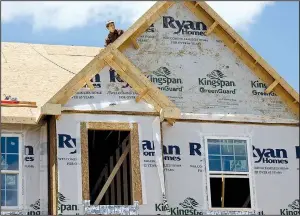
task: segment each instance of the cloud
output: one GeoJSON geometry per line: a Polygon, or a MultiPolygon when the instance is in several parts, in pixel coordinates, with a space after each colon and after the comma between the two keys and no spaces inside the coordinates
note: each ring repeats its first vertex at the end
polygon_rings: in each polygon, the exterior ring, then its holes
{"type": "MultiPolygon", "coordinates": [[[[75,2],[61,2],[57,1],[47,2],[41,1],[43,2],[34,1],[36,2],[10,2],[6,1],[1,3],[2,5],[1,22],[6,23],[13,22],[19,20],[24,20],[24,18],[29,18],[30,22],[32,22],[33,29],[38,30],[49,28],[60,30],[66,30],[77,27],[83,27],[91,23],[95,23],[103,22],[110,19],[117,20],[122,23],[131,24],[135,21],[155,3],[154,1],[137,1],[133,2],[123,1],[115,1],[75,2]]],[[[266,6],[272,4],[272,2],[258,2],[254,1],[232,2],[216,2],[208,1],[208,4],[219,13],[221,17],[236,29],[246,30],[250,24],[254,23],[256,18],[260,15],[266,6]]]]}

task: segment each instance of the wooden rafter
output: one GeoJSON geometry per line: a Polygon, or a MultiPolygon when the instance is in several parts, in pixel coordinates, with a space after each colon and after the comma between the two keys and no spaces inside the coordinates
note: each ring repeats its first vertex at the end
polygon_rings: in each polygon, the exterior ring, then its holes
{"type": "Polygon", "coordinates": [[[93,85],[90,80],[86,80],[86,82],[87,86],[91,89],[89,90],[94,90],[95,89],[93,85]]]}
{"type": "Polygon", "coordinates": [[[147,88],[143,90],[136,98],[136,102],[138,102],[148,93],[149,89],[147,88]]]}

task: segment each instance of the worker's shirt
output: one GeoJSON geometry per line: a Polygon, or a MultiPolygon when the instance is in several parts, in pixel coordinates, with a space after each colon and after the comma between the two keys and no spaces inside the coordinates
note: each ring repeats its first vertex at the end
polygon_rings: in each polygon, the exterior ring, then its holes
{"type": "Polygon", "coordinates": [[[124,32],[123,30],[117,30],[117,28],[114,32],[110,32],[108,36],[105,41],[105,46],[106,48],[109,44],[114,42],[117,38],[121,36],[124,32]]]}

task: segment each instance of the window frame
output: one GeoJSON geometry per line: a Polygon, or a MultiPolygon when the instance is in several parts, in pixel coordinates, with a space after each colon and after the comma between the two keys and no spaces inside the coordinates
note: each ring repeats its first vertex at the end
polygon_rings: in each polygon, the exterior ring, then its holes
{"type": "Polygon", "coordinates": [[[17,180],[18,180],[17,196],[18,205],[16,206],[2,206],[1,204],[1,210],[6,211],[15,211],[22,210],[23,202],[23,195],[22,191],[23,185],[23,169],[22,171],[23,163],[23,139],[23,135],[22,133],[14,132],[5,132],[1,133],[1,138],[3,137],[7,138],[8,137],[18,137],[19,141],[19,169],[18,171],[8,170],[2,170],[1,168],[1,174],[18,174],[18,176],[17,180]]]}
{"type": "Polygon", "coordinates": [[[229,211],[227,210],[240,211],[247,211],[255,209],[256,204],[255,203],[254,194],[253,173],[253,165],[251,153],[252,153],[251,143],[251,139],[249,137],[241,136],[215,136],[209,135],[211,136],[204,136],[205,152],[206,158],[205,156],[206,168],[206,175],[207,187],[208,209],[211,210],[224,210],[229,211]],[[248,170],[247,172],[222,171],[210,171],[209,168],[209,164],[208,143],[208,139],[213,139],[226,140],[230,139],[237,140],[241,140],[246,141],[248,170]],[[232,208],[212,207],[211,199],[211,195],[210,178],[223,178],[221,177],[228,178],[248,178],[249,180],[251,208],[232,208]]]}

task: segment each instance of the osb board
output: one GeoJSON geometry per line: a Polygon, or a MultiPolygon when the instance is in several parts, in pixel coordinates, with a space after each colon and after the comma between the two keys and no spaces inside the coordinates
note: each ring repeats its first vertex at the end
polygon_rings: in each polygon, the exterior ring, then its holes
{"type": "Polygon", "coordinates": [[[208,36],[204,34],[209,27],[204,24],[204,22],[197,17],[185,6],[184,2],[176,2],[150,28],[137,39],[140,46],[139,50],[131,47],[124,51],[126,55],[143,73],[147,74],[149,79],[159,87],[163,93],[173,100],[182,113],[205,114],[253,115],[272,118],[297,119],[283,100],[274,93],[264,94],[267,85],[232,52],[217,35],[213,33],[208,36]],[[193,23],[189,25],[186,23],[193,23]]]}
{"type": "Polygon", "coordinates": [[[37,108],[17,107],[2,107],[1,105],[1,123],[23,124],[36,124],[36,115],[38,114],[38,110],[37,108]]]}
{"type": "Polygon", "coordinates": [[[134,201],[138,201],[140,205],[143,203],[142,198],[142,189],[140,167],[139,144],[138,127],[138,123],[114,122],[116,123],[108,122],[80,122],[81,146],[81,153],[82,175],[82,196],[83,200],[90,200],[89,179],[88,142],[88,129],[97,130],[109,130],[126,131],[130,131],[130,141],[131,149],[130,147],[131,155],[131,163],[132,171],[131,169],[132,177],[132,196],[134,201]]]}
{"type": "MultiPolygon", "coordinates": [[[[1,76],[2,81],[1,86],[1,99],[4,99],[4,94],[13,96],[20,100],[37,102],[38,107],[42,105],[50,99],[64,85],[77,73],[95,56],[97,48],[93,47],[61,46],[35,44],[17,43],[1,42],[2,52],[7,63],[1,65],[1,76]],[[84,50],[85,56],[78,56],[80,50],[84,50]],[[50,56],[47,52],[52,53],[50,56]],[[67,70],[72,72],[65,71],[67,70]]],[[[29,115],[23,112],[24,117],[29,115]]],[[[15,116],[19,114],[14,111],[15,116]]]]}

